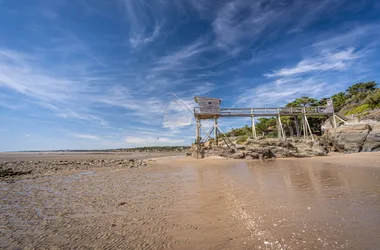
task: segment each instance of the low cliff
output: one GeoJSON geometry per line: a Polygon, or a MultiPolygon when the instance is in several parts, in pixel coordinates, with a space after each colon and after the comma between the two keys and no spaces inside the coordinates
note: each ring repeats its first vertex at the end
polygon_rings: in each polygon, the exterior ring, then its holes
{"type": "Polygon", "coordinates": [[[229,148],[223,143],[217,146],[211,141],[202,144],[198,152],[195,145],[192,146],[191,153],[192,157],[205,158],[203,157],[217,156],[234,159],[263,159],[274,158],[297,157],[324,156],[328,153],[326,149],[318,144],[320,142],[302,139],[290,138],[283,141],[278,139],[270,138],[250,138],[243,144],[238,145],[236,138],[230,138],[235,146],[231,148],[229,148]]]}
{"type": "Polygon", "coordinates": [[[322,145],[326,146],[329,151],[333,151],[345,153],[370,152],[380,151],[380,123],[372,123],[368,123],[356,124],[351,124],[343,125],[335,129],[330,130],[321,138],[322,145]]]}

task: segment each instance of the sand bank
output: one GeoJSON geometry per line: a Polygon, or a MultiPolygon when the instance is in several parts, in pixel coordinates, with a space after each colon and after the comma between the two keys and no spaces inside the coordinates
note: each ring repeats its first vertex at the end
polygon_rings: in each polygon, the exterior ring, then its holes
{"type": "Polygon", "coordinates": [[[59,248],[160,249],[164,248],[185,249],[369,249],[378,249],[380,245],[380,178],[380,153],[361,154],[350,155],[334,155],[326,157],[258,161],[176,158],[156,159],[151,166],[140,168],[110,167],[81,170],[62,170],[50,175],[33,178],[0,181],[0,225],[0,248],[59,248]]]}

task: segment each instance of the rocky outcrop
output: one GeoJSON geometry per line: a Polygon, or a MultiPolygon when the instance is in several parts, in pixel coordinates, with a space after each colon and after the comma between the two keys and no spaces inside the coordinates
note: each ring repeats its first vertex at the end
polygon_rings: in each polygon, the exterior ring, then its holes
{"type": "Polygon", "coordinates": [[[367,136],[362,148],[362,152],[369,152],[380,151],[380,124],[376,124],[371,126],[371,130],[367,136]]]}
{"type": "Polygon", "coordinates": [[[86,170],[96,168],[114,167],[133,168],[139,168],[148,166],[146,160],[128,159],[109,159],[107,160],[74,160],[70,161],[48,160],[40,161],[42,160],[30,161],[0,161],[0,178],[14,177],[29,174],[44,174],[51,173],[55,171],[64,170],[86,170]]]}
{"type": "Polygon", "coordinates": [[[341,126],[337,128],[330,131],[329,134],[329,139],[336,150],[340,152],[351,153],[356,153],[361,151],[364,143],[371,129],[371,127],[367,124],[356,124],[352,125],[346,126],[341,126]]]}
{"type": "Polygon", "coordinates": [[[377,123],[373,124],[353,124],[343,125],[335,129],[330,130],[327,134],[323,136],[322,140],[324,145],[331,151],[336,151],[344,153],[371,152],[376,151],[380,151],[380,124],[377,123]]]}
{"type": "MultiPolygon", "coordinates": [[[[232,148],[228,148],[225,144],[221,143],[221,145],[217,146],[211,143],[203,144],[198,151],[198,158],[201,158],[213,156],[220,156],[225,158],[238,159],[264,159],[275,158],[298,157],[322,156],[327,155],[327,150],[323,147],[319,145],[319,142],[314,142],[310,140],[296,139],[288,139],[284,141],[278,139],[266,138],[249,139],[242,145],[236,144],[236,138],[230,138],[235,146],[232,148]]],[[[196,146],[194,144],[191,150],[191,155],[196,158],[197,156],[196,146]]]]}

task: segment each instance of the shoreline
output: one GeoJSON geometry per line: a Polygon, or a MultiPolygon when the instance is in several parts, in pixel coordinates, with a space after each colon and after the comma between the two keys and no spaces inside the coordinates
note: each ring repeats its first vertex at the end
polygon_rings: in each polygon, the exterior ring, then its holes
{"type": "Polygon", "coordinates": [[[59,174],[72,171],[86,171],[100,169],[116,169],[157,167],[164,164],[179,167],[183,165],[194,165],[208,163],[214,166],[239,163],[242,162],[259,164],[261,162],[266,163],[275,161],[280,163],[283,162],[290,162],[320,164],[325,164],[335,166],[374,167],[380,167],[380,152],[363,152],[350,154],[332,153],[326,156],[296,157],[281,158],[257,159],[250,160],[244,159],[235,159],[211,156],[201,159],[197,159],[187,156],[183,153],[172,153],[159,153],[106,154],[106,158],[101,154],[58,154],[39,155],[21,154],[24,157],[19,161],[20,154],[11,154],[6,157],[0,157],[0,178],[5,180],[10,179],[35,178],[43,176],[59,174]]]}

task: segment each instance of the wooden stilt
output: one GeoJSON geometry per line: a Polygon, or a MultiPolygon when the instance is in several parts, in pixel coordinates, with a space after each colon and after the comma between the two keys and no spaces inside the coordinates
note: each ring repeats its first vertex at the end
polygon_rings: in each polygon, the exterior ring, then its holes
{"type": "Polygon", "coordinates": [[[282,124],[281,117],[282,116],[278,115],[278,122],[280,126],[281,137],[284,141],[285,139],[285,135],[284,130],[282,124]]]}
{"type": "Polygon", "coordinates": [[[300,132],[299,123],[298,116],[293,117],[296,119],[294,119],[296,130],[296,136],[299,137],[300,137],[300,132]]]}
{"type": "Polygon", "coordinates": [[[217,130],[218,125],[217,121],[217,117],[214,117],[214,135],[215,145],[218,145],[218,128],[217,130]]]}
{"type": "Polygon", "coordinates": [[[303,108],[302,124],[303,132],[303,136],[305,140],[307,136],[306,122],[305,119],[305,108],[303,108]]]}
{"type": "Polygon", "coordinates": [[[277,115],[276,118],[276,124],[278,135],[279,140],[281,137],[281,131],[279,121],[279,115],[277,115]]]}
{"type": "Polygon", "coordinates": [[[308,122],[306,114],[305,115],[305,122],[307,126],[307,128],[310,134],[312,141],[314,141],[314,138],[312,133],[311,128],[308,122]]]}
{"type": "Polygon", "coordinates": [[[252,128],[252,135],[255,139],[257,137],[255,125],[255,123],[253,111],[252,112],[251,120],[252,128]]]}
{"type": "Polygon", "coordinates": [[[197,160],[199,158],[200,142],[201,138],[200,140],[200,119],[198,118],[196,118],[196,152],[197,150],[196,156],[197,160]]]}
{"type": "Polygon", "coordinates": [[[333,116],[333,120],[334,128],[337,128],[336,116],[334,112],[333,116]]]}
{"type": "Polygon", "coordinates": [[[214,123],[209,129],[206,134],[201,140],[201,142],[204,142],[209,139],[212,139],[211,135],[215,128],[214,125],[214,123]]]}

